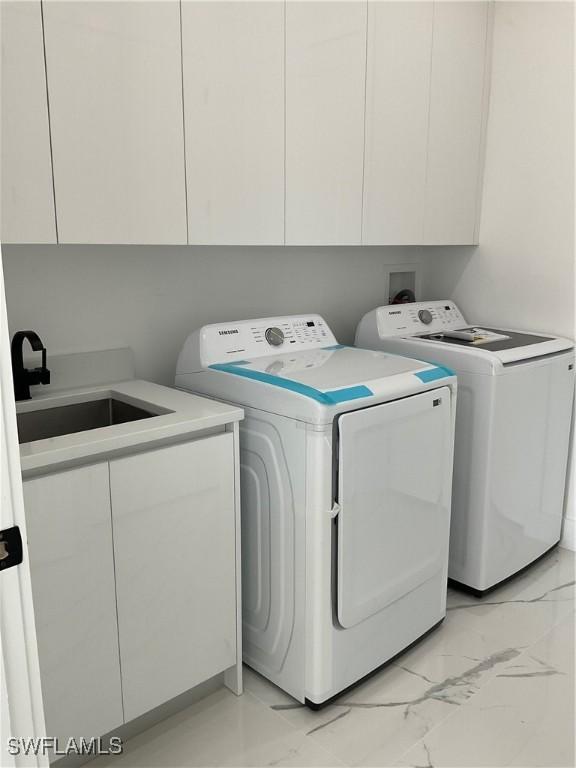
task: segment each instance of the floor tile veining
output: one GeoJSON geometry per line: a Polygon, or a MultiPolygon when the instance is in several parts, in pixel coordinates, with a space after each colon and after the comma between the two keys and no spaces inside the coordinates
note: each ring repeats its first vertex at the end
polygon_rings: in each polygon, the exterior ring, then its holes
{"type": "Polygon", "coordinates": [[[209,766],[407,766],[433,768],[444,766],[574,766],[574,691],[575,561],[573,553],[558,548],[528,571],[504,585],[482,600],[449,589],[447,619],[436,631],[383,670],[317,713],[307,709],[251,670],[245,667],[245,695],[236,699],[230,692],[221,690],[127,742],[122,756],[97,760],[93,768],[115,765],[119,768],[209,766]]]}

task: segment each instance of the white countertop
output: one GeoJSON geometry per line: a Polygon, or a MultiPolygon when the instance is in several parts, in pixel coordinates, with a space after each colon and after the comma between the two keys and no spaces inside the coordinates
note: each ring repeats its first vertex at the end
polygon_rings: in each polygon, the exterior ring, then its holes
{"type": "Polygon", "coordinates": [[[20,449],[22,476],[98,459],[107,455],[149,443],[153,444],[165,442],[239,421],[243,418],[243,409],[189,393],[141,380],[130,380],[112,384],[107,384],[64,390],[43,395],[39,391],[31,400],[16,402],[17,413],[35,411],[112,397],[159,414],[153,418],[134,421],[21,444],[20,449]]]}

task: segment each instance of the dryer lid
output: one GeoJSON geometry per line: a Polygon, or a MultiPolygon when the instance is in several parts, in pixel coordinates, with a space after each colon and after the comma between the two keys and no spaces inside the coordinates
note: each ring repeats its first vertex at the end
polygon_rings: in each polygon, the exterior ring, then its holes
{"type": "Polygon", "coordinates": [[[406,357],[340,345],[335,345],[323,348],[273,355],[229,363],[211,364],[209,368],[278,387],[306,396],[326,405],[330,405],[385,394],[386,390],[395,388],[399,379],[411,375],[425,383],[441,378],[454,376],[451,370],[406,357]]]}

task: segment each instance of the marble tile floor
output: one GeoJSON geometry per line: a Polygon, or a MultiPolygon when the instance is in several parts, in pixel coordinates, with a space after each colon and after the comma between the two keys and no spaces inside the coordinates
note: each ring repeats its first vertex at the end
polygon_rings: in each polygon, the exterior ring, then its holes
{"type": "Polygon", "coordinates": [[[503,766],[574,766],[574,700],[575,558],[572,552],[558,548],[534,567],[481,600],[449,589],[447,618],[440,628],[375,676],[318,713],[310,711],[250,669],[245,668],[245,694],[238,698],[226,690],[218,691],[125,743],[124,755],[92,761],[91,768],[174,768],[200,766],[411,766],[418,768],[503,766]]]}

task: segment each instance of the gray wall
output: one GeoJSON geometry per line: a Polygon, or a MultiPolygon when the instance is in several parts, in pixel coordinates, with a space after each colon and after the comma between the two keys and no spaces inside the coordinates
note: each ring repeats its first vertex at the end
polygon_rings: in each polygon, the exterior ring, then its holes
{"type": "Polygon", "coordinates": [[[171,383],[177,355],[187,333],[205,323],[279,314],[318,312],[324,316],[341,342],[352,344],[356,325],[363,313],[385,302],[386,265],[419,264],[422,298],[440,298],[450,294],[453,281],[457,280],[474,249],[398,248],[348,248],[117,246],[2,246],[10,331],[29,327],[39,332],[50,354],[128,346],[134,350],[137,376],[163,383],[171,383]]]}

